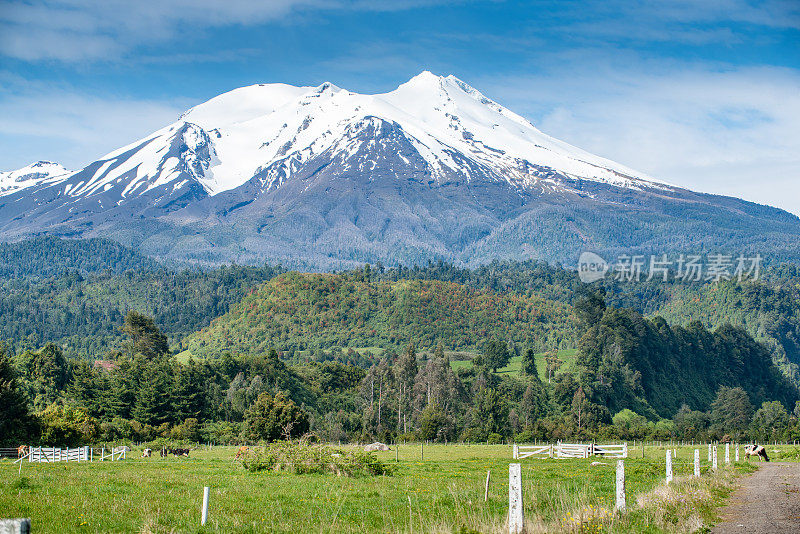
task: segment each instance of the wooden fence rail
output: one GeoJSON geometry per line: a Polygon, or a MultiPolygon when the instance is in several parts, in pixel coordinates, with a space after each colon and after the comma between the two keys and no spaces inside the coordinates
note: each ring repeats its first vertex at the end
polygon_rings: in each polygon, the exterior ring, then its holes
{"type": "Polygon", "coordinates": [[[127,459],[127,448],[121,448],[110,449],[107,453],[105,449],[97,449],[86,446],[77,448],[35,447],[30,447],[25,455],[17,459],[14,463],[18,463],[23,461],[48,463],[61,462],[101,461],[110,460],[110,461],[127,459]]]}
{"type": "Polygon", "coordinates": [[[554,445],[539,446],[524,446],[514,445],[513,454],[514,459],[522,459],[532,457],[569,458],[588,458],[592,456],[601,456],[611,458],[628,458],[628,450],[627,443],[619,444],[575,444],[558,442],[554,445]]]}

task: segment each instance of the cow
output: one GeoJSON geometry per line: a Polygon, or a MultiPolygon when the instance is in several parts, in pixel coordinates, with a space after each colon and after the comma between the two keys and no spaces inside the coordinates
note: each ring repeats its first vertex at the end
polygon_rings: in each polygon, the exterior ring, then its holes
{"type": "Polygon", "coordinates": [[[18,458],[21,458],[28,454],[28,446],[26,445],[21,445],[17,448],[18,458]]]}
{"type": "Polygon", "coordinates": [[[235,455],[234,459],[238,459],[244,456],[248,453],[249,449],[249,447],[245,446],[240,446],[237,451],[235,455]]]}
{"type": "Polygon", "coordinates": [[[750,456],[758,456],[760,461],[770,461],[768,457],[766,449],[763,446],[752,444],[745,446],[744,452],[748,460],[750,456]]]}
{"type": "Polygon", "coordinates": [[[171,449],[171,451],[174,456],[180,456],[189,457],[190,449],[182,448],[175,448],[171,449]]]}
{"type": "Polygon", "coordinates": [[[383,451],[387,451],[391,450],[389,446],[383,443],[379,442],[375,442],[365,446],[364,449],[365,452],[383,451]]]}
{"type": "Polygon", "coordinates": [[[150,458],[152,453],[152,451],[150,448],[146,448],[143,450],[142,457],[143,458],[150,458]]]}

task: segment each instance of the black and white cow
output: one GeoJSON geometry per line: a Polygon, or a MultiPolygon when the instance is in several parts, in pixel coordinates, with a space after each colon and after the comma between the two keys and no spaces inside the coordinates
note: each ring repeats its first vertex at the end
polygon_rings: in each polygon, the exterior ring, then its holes
{"type": "Polygon", "coordinates": [[[770,461],[767,454],[766,450],[763,446],[752,444],[745,446],[744,451],[748,460],[750,456],[757,456],[762,461],[770,461]]]}

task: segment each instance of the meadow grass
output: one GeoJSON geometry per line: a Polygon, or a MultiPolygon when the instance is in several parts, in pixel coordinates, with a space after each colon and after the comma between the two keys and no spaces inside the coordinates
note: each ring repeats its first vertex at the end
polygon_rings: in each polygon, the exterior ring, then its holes
{"type": "MultiPolygon", "coordinates": [[[[377,453],[382,460],[396,466],[393,476],[355,477],[328,475],[299,475],[283,472],[247,472],[232,460],[235,447],[193,450],[191,458],[139,458],[135,449],[127,460],[118,462],[23,464],[21,475],[9,459],[0,461],[0,517],[31,517],[35,533],[148,532],[503,532],[508,502],[508,464],[512,462],[510,445],[425,445],[423,462],[421,444],[399,445],[400,461],[395,465],[395,450],[377,453]],[[205,485],[211,487],[209,522],[204,528],[199,525],[202,492],[205,485]],[[491,473],[489,500],[484,503],[484,485],[488,469],[491,473]]],[[[526,519],[531,532],[598,531],[631,532],[681,531],[684,526],[713,523],[715,509],[723,502],[735,475],[755,468],[743,463],[711,475],[705,461],[702,481],[690,481],[692,447],[681,448],[674,464],[676,483],[664,494],[664,448],[648,447],[645,460],[632,448],[626,466],[628,514],[614,516],[614,459],[521,459],[526,519]],[[592,466],[591,461],[602,461],[603,465],[592,466]]]]}
{"type": "MultiPolygon", "coordinates": [[[[394,475],[351,478],[332,475],[299,475],[283,472],[247,472],[232,460],[235,448],[225,447],[192,451],[192,458],[138,458],[135,450],[126,461],[114,462],[42,464],[24,463],[21,476],[10,460],[0,461],[0,517],[31,517],[35,533],[138,532],[490,532],[503,532],[508,505],[508,464],[512,462],[510,445],[425,445],[423,462],[421,444],[399,445],[400,461],[395,465],[395,450],[377,453],[382,460],[396,466],[394,475]],[[203,486],[211,486],[209,521],[205,528],[199,525],[203,486]],[[484,485],[488,469],[492,476],[488,502],[484,502],[484,485]]],[[[682,447],[674,464],[676,483],[664,493],[664,448],[648,447],[645,460],[633,447],[625,463],[629,512],[621,516],[613,515],[615,459],[529,459],[521,460],[526,519],[531,532],[652,532],[681,531],[687,525],[708,525],[730,489],[732,476],[755,468],[743,463],[711,476],[705,461],[701,482],[688,481],[693,448],[682,447]],[[604,465],[590,465],[596,460],[604,465]]]]}
{"type": "MultiPolygon", "coordinates": [[[[559,374],[565,372],[570,372],[575,370],[575,363],[577,356],[578,349],[563,349],[558,351],[558,356],[564,363],[558,371],[559,374]]],[[[521,370],[522,356],[514,356],[509,361],[508,365],[497,370],[497,374],[503,374],[513,376],[518,376],[521,370]]],[[[537,370],[539,375],[543,380],[546,379],[546,353],[536,353],[535,358],[537,370]]],[[[471,360],[453,360],[451,356],[451,367],[455,370],[462,368],[469,368],[473,366],[471,360]]],[[[473,353],[473,358],[478,353],[473,353]]]]}

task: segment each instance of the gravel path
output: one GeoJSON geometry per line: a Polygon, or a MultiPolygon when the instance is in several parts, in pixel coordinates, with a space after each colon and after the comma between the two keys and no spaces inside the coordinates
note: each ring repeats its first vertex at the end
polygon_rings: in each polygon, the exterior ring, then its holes
{"type": "Polygon", "coordinates": [[[721,523],[711,530],[716,534],[729,534],[736,533],[757,534],[778,533],[785,534],[800,532],[800,463],[778,462],[767,462],[760,464],[759,470],[743,480],[740,488],[736,490],[729,503],[723,510],[721,523]]]}

